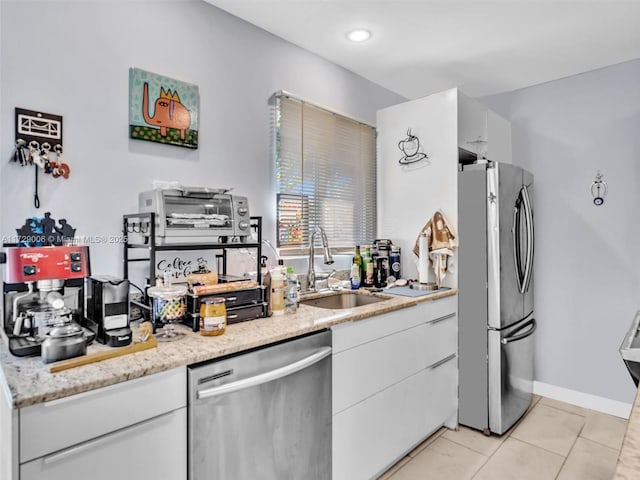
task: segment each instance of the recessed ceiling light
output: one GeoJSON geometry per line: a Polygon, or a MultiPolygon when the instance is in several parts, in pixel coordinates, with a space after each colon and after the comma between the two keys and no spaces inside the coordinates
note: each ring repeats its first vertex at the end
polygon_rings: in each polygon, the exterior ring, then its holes
{"type": "Polygon", "coordinates": [[[371,32],[365,29],[355,29],[347,33],[347,37],[350,41],[357,42],[363,42],[371,38],[371,32]]]}

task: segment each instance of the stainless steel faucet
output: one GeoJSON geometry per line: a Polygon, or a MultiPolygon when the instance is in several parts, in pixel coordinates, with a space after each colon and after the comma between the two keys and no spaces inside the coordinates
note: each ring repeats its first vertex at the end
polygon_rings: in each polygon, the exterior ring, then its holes
{"type": "Polygon", "coordinates": [[[316,233],[320,232],[321,236],[322,245],[324,253],[324,263],[328,265],[334,263],[331,251],[329,247],[325,231],[322,227],[316,226],[311,233],[309,247],[308,272],[307,276],[308,278],[308,283],[307,292],[315,291],[315,277],[316,277],[314,264],[315,248],[315,237],[316,233]]]}

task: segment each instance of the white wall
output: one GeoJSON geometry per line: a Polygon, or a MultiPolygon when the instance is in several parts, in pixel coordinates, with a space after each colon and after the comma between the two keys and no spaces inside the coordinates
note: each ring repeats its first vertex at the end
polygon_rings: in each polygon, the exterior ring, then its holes
{"type": "MultiPolygon", "coordinates": [[[[134,0],[54,1],[1,1],[1,55],[0,120],[5,127],[0,134],[0,158],[8,160],[14,143],[13,120],[15,106],[63,115],[65,156],[72,170],[68,181],[40,175],[40,210],[33,208],[33,170],[1,162],[2,235],[13,235],[26,217],[51,211],[54,218],[66,217],[81,236],[119,234],[122,214],[137,211],[137,193],[150,188],[152,179],[175,180],[184,184],[235,188],[234,193],[248,196],[252,214],[264,216],[264,237],[275,239],[275,202],[269,97],[281,88],[374,124],[376,110],[406,99],[199,0],[149,1],[134,0]],[[195,84],[201,88],[199,148],[195,150],[128,139],[128,67],[134,66],[195,84]]],[[[92,271],[96,274],[122,274],[120,244],[91,244],[92,271]]]]}
{"type": "MultiPolygon", "coordinates": [[[[437,210],[441,210],[457,235],[457,176],[458,160],[457,137],[457,89],[452,89],[381,110],[377,116],[378,135],[377,140],[378,168],[378,229],[380,238],[388,238],[401,247],[402,278],[417,278],[416,258],[413,248],[419,232],[437,210]],[[428,155],[428,160],[401,166],[398,161],[403,155],[397,144],[405,138],[409,127],[414,135],[420,140],[421,151],[428,155]]],[[[445,278],[444,286],[457,287],[457,273],[454,268],[445,278]]],[[[430,269],[430,281],[436,280],[430,269]]]]}
{"type": "Polygon", "coordinates": [[[635,313],[640,305],[640,60],[626,63],[509,93],[483,98],[484,103],[511,120],[513,131],[513,163],[530,170],[535,176],[536,249],[535,254],[535,310],[539,326],[536,343],[536,379],[541,382],[625,402],[633,401],[635,390],[618,352],[619,347],[635,313]],[[610,187],[603,207],[593,206],[590,188],[598,169],[610,187]]]}

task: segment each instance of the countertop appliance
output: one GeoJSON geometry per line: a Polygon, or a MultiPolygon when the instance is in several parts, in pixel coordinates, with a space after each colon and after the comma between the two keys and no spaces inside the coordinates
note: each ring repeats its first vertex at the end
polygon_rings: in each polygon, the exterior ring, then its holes
{"type": "Polygon", "coordinates": [[[47,350],[43,356],[44,361],[53,361],[83,354],[89,341],[93,339],[93,333],[80,327],[84,319],[84,280],[90,273],[88,246],[66,246],[20,247],[5,247],[6,258],[5,273],[3,285],[4,307],[4,328],[8,338],[10,352],[17,356],[39,355],[42,351],[45,339],[47,350]]]}
{"type": "Polygon", "coordinates": [[[331,333],[327,330],[202,365],[189,368],[188,417],[188,471],[190,480],[206,479],[211,480],[326,480],[331,478],[332,466],[331,445],[332,429],[331,333]]]}
{"type": "Polygon", "coordinates": [[[223,242],[234,237],[241,241],[246,241],[251,234],[249,205],[246,197],[228,194],[228,190],[202,187],[183,187],[172,189],[154,189],[139,194],[139,209],[141,213],[153,211],[156,215],[155,232],[137,232],[148,235],[153,235],[157,244],[198,243],[223,242]]]}
{"type": "Polygon", "coordinates": [[[491,162],[461,166],[458,179],[459,233],[459,423],[489,433],[503,434],[526,412],[531,402],[533,379],[534,333],[536,329],[533,304],[533,273],[534,231],[532,201],[533,197],[533,175],[525,170],[513,165],[491,162]]]}
{"type": "Polygon", "coordinates": [[[129,280],[106,275],[92,276],[87,280],[87,311],[88,325],[96,334],[96,338],[100,343],[115,347],[125,346],[130,344],[132,340],[132,332],[130,327],[129,310],[129,280]]]}

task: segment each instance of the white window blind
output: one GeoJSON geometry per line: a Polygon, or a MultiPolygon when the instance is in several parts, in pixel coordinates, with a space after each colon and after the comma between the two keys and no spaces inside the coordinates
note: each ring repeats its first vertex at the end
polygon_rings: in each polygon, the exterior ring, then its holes
{"type": "Polygon", "coordinates": [[[317,226],[325,228],[330,247],[337,249],[353,249],[354,245],[370,243],[375,238],[376,226],[376,197],[375,128],[292,97],[280,96],[276,100],[276,145],[277,207],[277,244],[284,254],[308,247],[310,231],[317,226]]]}

